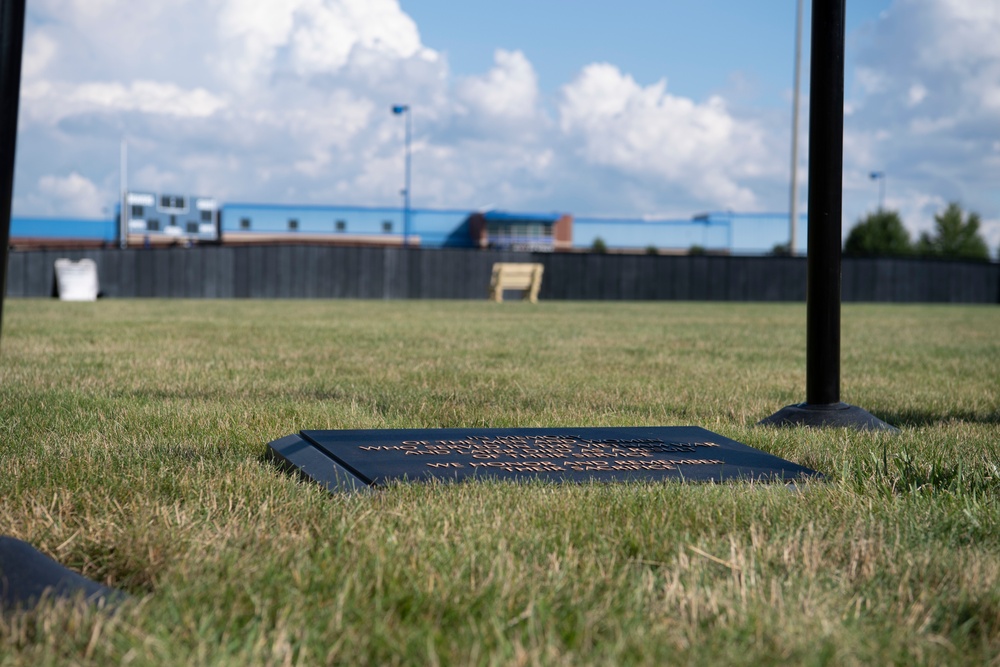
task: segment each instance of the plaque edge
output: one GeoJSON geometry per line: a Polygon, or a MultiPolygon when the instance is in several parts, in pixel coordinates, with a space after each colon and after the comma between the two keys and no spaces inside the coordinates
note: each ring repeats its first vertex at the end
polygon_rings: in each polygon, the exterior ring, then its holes
{"type": "Polygon", "coordinates": [[[284,470],[296,473],[304,479],[320,485],[332,493],[343,492],[371,492],[371,482],[347,468],[312,441],[297,433],[269,442],[267,446],[272,459],[284,470]]]}

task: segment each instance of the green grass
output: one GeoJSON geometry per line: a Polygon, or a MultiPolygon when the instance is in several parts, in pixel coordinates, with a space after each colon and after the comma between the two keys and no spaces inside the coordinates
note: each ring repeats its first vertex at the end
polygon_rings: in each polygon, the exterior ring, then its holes
{"type": "Polygon", "coordinates": [[[133,599],[114,616],[66,602],[0,618],[0,665],[105,664],[1000,664],[1000,308],[962,306],[844,306],[842,398],[903,427],[900,435],[756,427],[756,421],[804,397],[805,309],[801,304],[381,302],[107,301],[89,305],[15,299],[6,303],[0,365],[0,531],[25,540],[93,579],[125,589],[133,599]],[[827,481],[790,490],[778,485],[623,484],[619,485],[399,484],[372,495],[332,496],[279,470],[265,458],[266,443],[301,428],[698,425],[826,473],[827,481]]]}

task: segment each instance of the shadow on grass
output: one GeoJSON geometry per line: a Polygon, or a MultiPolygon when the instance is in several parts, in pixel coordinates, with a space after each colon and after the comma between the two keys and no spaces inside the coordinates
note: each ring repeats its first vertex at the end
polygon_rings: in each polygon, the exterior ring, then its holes
{"type": "Polygon", "coordinates": [[[963,410],[944,412],[923,411],[915,410],[906,410],[902,411],[878,411],[877,415],[885,421],[898,427],[908,426],[912,427],[929,426],[934,426],[952,422],[963,422],[975,424],[1000,425],[1000,411],[984,412],[978,412],[963,410]]]}

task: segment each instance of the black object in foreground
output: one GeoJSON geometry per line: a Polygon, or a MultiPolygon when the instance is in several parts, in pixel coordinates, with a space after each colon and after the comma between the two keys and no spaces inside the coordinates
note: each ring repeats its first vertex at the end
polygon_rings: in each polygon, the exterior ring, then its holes
{"type": "Polygon", "coordinates": [[[127,597],[124,593],[97,583],[65,567],[25,542],[8,536],[0,536],[0,610],[31,609],[46,595],[57,598],[69,598],[79,595],[86,601],[95,605],[120,603],[127,597]]]}
{"type": "Polygon", "coordinates": [[[763,425],[783,426],[842,427],[864,430],[899,431],[861,408],[842,403],[840,397],[841,276],[844,81],[845,24],[845,0],[814,0],[812,12],[812,40],[810,102],[808,197],[808,234],[806,402],[788,406],[759,423],[763,425]]]}
{"type": "Polygon", "coordinates": [[[6,290],[7,262],[15,161],[20,84],[26,4],[26,0],[3,0],[0,4],[0,322],[2,322],[3,301],[6,290]]]}
{"type": "Polygon", "coordinates": [[[685,480],[717,482],[735,480],[790,481],[819,475],[812,470],[697,427],[626,427],[618,428],[566,428],[342,430],[305,431],[268,443],[272,454],[287,465],[332,491],[357,490],[393,481],[464,480],[473,478],[511,480],[541,479],[564,482],[685,480]]]}

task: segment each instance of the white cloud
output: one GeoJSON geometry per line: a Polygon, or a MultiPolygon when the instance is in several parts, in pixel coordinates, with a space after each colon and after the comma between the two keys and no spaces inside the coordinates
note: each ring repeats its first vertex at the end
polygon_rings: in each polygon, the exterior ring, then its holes
{"type": "Polygon", "coordinates": [[[78,173],[74,172],[66,176],[46,175],[40,178],[38,184],[38,191],[41,196],[49,199],[51,209],[70,215],[76,215],[84,217],[99,217],[107,205],[105,198],[107,193],[101,192],[92,181],[78,173]]]}
{"type": "MultiPolygon", "coordinates": [[[[864,174],[871,170],[886,171],[889,202],[895,202],[913,235],[932,227],[934,215],[950,201],[958,201],[965,209],[979,211],[986,220],[1000,217],[997,185],[1000,181],[1000,165],[990,147],[1000,133],[1000,27],[1000,4],[975,0],[898,0],[873,24],[868,43],[858,51],[857,89],[851,103],[854,111],[845,123],[845,173],[864,174]]],[[[871,186],[859,178],[855,184],[845,179],[845,199],[850,203],[848,220],[872,208],[871,186]]]]}
{"type": "Polygon", "coordinates": [[[433,61],[437,54],[422,47],[416,24],[400,8],[396,0],[236,0],[224,0],[218,16],[217,35],[223,47],[212,59],[224,81],[243,91],[254,85],[268,85],[271,76],[286,76],[290,73],[300,77],[334,74],[346,66],[355,50],[376,52],[392,59],[404,59],[417,56],[433,61]]]}
{"type": "Polygon", "coordinates": [[[497,117],[520,120],[534,118],[538,113],[538,80],[534,68],[521,51],[508,51],[500,49],[495,52],[495,67],[482,77],[471,77],[459,83],[456,92],[457,99],[470,113],[482,115],[492,119],[497,117]]]}
{"type": "Polygon", "coordinates": [[[641,213],[673,207],[756,206],[755,182],[770,177],[760,128],[731,114],[721,97],[699,102],[667,93],[663,82],[644,87],[611,66],[588,66],[556,98],[556,119],[541,92],[536,71],[522,51],[497,49],[493,67],[481,75],[454,80],[445,58],[423,44],[416,25],[395,0],[185,0],[134,3],[123,0],[39,0],[31,7],[32,76],[24,79],[22,129],[18,204],[29,207],[40,200],[29,191],[43,174],[76,172],[115,192],[118,141],[129,137],[131,182],[136,188],[190,191],[232,200],[374,203],[396,203],[401,182],[403,121],[389,112],[392,103],[410,104],[413,119],[414,203],[423,206],[467,206],[489,200],[507,208],[588,209],[641,213]]]}
{"type": "Polygon", "coordinates": [[[893,8],[895,16],[911,12],[917,15],[915,20],[931,28],[921,34],[922,41],[915,45],[919,56],[919,67],[931,69],[944,66],[966,65],[973,66],[986,60],[1000,58],[1000,43],[996,40],[997,29],[1000,24],[1000,4],[979,0],[899,0],[893,8]]]}
{"type": "Polygon", "coordinates": [[[929,91],[921,83],[917,82],[910,86],[908,93],[908,103],[911,107],[920,104],[927,96],[929,91]]]}
{"type": "Polygon", "coordinates": [[[27,82],[38,78],[55,58],[58,51],[58,45],[48,34],[37,32],[28,35],[24,42],[23,50],[21,75],[27,82]]]}
{"type": "Polygon", "coordinates": [[[871,68],[863,66],[856,67],[854,74],[856,83],[865,94],[872,94],[880,92],[886,88],[887,82],[885,75],[881,72],[871,68]]]}
{"type": "Polygon", "coordinates": [[[77,85],[41,81],[24,87],[22,95],[26,108],[26,115],[33,120],[52,123],[69,116],[92,112],[121,112],[136,111],[148,114],[160,114],[183,117],[206,117],[215,114],[226,106],[222,99],[201,88],[184,90],[171,83],[148,81],[136,81],[127,86],[116,82],[90,82],[77,85]]]}
{"type": "Polygon", "coordinates": [[[980,229],[983,237],[986,241],[988,248],[994,257],[1000,252],[1000,218],[983,219],[980,229]]]}
{"type": "Polygon", "coordinates": [[[592,164],[610,166],[643,178],[660,179],[682,184],[698,197],[721,208],[752,209],[758,205],[753,191],[743,183],[744,178],[755,177],[771,170],[769,157],[764,149],[763,132],[751,122],[738,119],[729,113],[724,100],[714,96],[701,105],[690,99],[667,94],[665,80],[645,87],[610,64],[594,64],[585,68],[573,82],[564,87],[559,109],[560,126],[564,133],[579,140],[579,155],[592,164]]]}
{"type": "MultiPolygon", "coordinates": [[[[337,2],[318,0],[300,0],[291,46],[296,70],[303,74],[311,74],[339,69],[345,65],[352,50],[357,47],[380,52],[402,59],[409,58],[423,51],[416,25],[409,16],[402,12],[396,0],[344,0],[337,2]]],[[[284,0],[273,0],[281,5],[284,0]]]]}
{"type": "Polygon", "coordinates": [[[293,13],[296,2],[285,3],[266,0],[252,3],[229,0],[223,4],[217,19],[217,36],[222,47],[218,52],[209,54],[224,80],[233,87],[242,90],[254,85],[266,85],[278,48],[287,43],[294,22],[293,13]]]}

